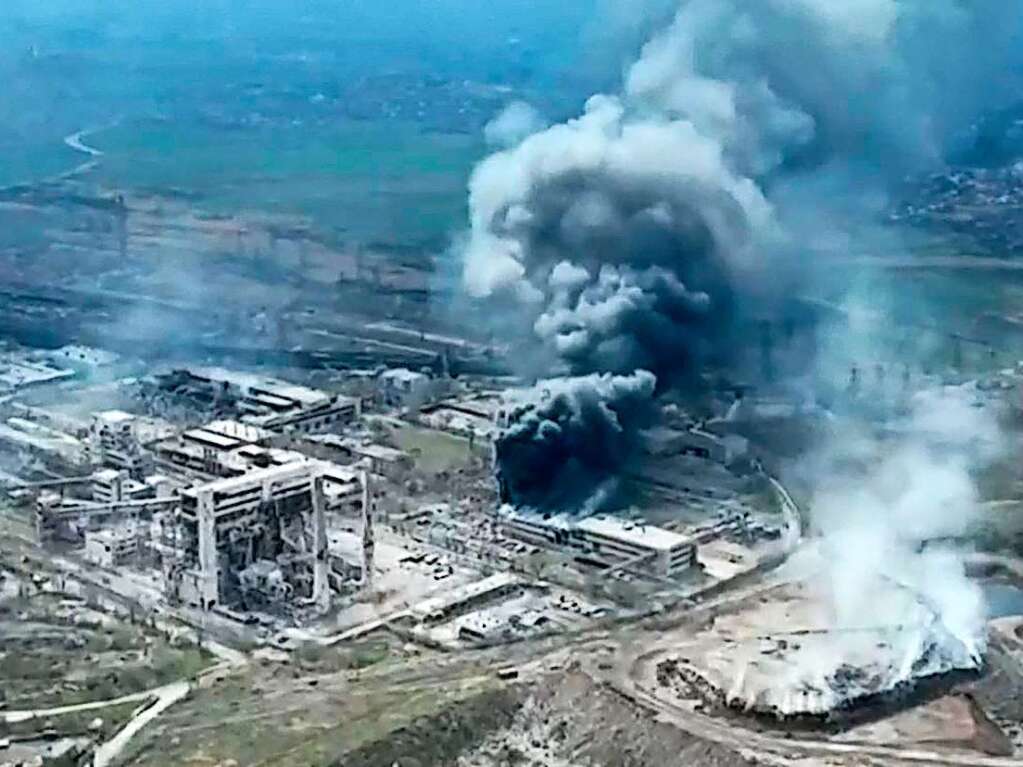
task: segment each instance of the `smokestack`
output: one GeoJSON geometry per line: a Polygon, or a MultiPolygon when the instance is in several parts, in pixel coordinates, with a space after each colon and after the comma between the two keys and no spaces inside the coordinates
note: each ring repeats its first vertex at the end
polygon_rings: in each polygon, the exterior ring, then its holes
{"type": "Polygon", "coordinates": [[[375,541],[373,525],[374,521],[374,508],[373,495],[370,483],[370,473],[364,469],[361,474],[362,491],[363,525],[362,553],[363,557],[362,568],[362,585],[364,589],[371,590],[373,581],[375,541]]]}

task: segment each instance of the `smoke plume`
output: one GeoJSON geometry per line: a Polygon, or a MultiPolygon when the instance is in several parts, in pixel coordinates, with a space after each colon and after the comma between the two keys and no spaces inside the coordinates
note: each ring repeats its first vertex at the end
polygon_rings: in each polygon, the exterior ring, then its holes
{"type": "Polygon", "coordinates": [[[629,376],[593,375],[582,377],[552,379],[520,393],[509,414],[510,425],[497,440],[498,477],[504,501],[528,508],[565,511],[595,510],[610,500],[615,491],[615,472],[635,448],[635,434],[652,418],[651,406],[656,380],[648,371],[638,371],[629,376]]]}
{"type": "MultiPolygon", "coordinates": [[[[962,543],[979,509],[974,473],[1000,456],[1005,444],[994,413],[977,405],[977,393],[971,385],[924,391],[915,396],[907,414],[886,437],[845,426],[805,460],[818,483],[810,509],[819,537],[814,546],[800,552],[794,566],[806,565],[827,609],[828,652],[810,644],[794,653],[789,668],[797,677],[779,685],[771,694],[784,696],[787,689],[815,690],[814,707],[824,711],[859,695],[888,691],[918,677],[981,666],[986,643],[984,599],[978,585],[967,577],[962,543]],[[840,682],[843,668],[858,668],[867,671],[840,682]]],[[[807,701],[780,699],[771,702],[791,714],[807,701]]]]}
{"type": "Polygon", "coordinates": [[[993,0],[682,0],[672,21],[645,44],[616,93],[592,95],[580,116],[538,132],[483,160],[470,178],[470,228],[463,254],[463,280],[471,295],[511,301],[528,321],[530,338],[551,361],[550,375],[627,374],[640,366],[656,374],[660,388],[694,383],[710,358],[724,361],[742,335],[749,297],[780,302],[830,278],[826,262],[834,249],[854,240],[863,248],[883,241],[872,232],[892,182],[914,172],[939,166],[950,151],[968,140],[980,115],[1017,97],[1020,14],[1012,4],[993,0]]]}
{"type": "Polygon", "coordinates": [[[488,145],[505,148],[515,146],[527,137],[546,127],[546,123],[540,113],[531,105],[522,101],[515,101],[510,104],[484,127],[484,137],[488,145]]]}

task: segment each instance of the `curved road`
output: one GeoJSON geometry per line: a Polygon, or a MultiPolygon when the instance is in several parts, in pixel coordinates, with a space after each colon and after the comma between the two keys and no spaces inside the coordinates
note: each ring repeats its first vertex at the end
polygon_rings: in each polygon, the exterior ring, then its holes
{"type": "Polygon", "coordinates": [[[630,675],[611,682],[615,689],[644,707],[655,712],[676,726],[696,737],[715,742],[741,753],[764,752],[790,759],[796,756],[852,756],[869,757],[898,762],[912,762],[935,765],[950,765],[956,767],[1020,767],[1020,760],[1013,757],[996,757],[960,752],[941,753],[918,748],[903,748],[865,744],[842,743],[825,740],[790,739],[756,732],[738,727],[732,722],[698,713],[667,701],[651,692],[630,675]]]}
{"type": "Polygon", "coordinates": [[[63,140],[66,146],[74,150],[88,155],[93,158],[98,158],[103,156],[103,152],[93,147],[87,145],[83,143],[82,138],[96,132],[99,129],[92,129],[90,130],[81,130],[67,136],[63,140]]]}
{"type": "Polygon", "coordinates": [[[107,767],[117,758],[131,739],[148,724],[171,706],[187,696],[191,688],[190,684],[184,681],[180,681],[166,686],[157,691],[157,701],[136,716],[112,738],[98,747],[94,755],[93,767],[107,767]]]}

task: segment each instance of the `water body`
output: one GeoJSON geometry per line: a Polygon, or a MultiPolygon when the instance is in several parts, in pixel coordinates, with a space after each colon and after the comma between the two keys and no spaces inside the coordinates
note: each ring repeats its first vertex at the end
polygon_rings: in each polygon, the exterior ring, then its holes
{"type": "Polygon", "coordinates": [[[982,583],[989,619],[1011,616],[1023,615],[1023,588],[1011,583],[990,581],[982,583]]]}

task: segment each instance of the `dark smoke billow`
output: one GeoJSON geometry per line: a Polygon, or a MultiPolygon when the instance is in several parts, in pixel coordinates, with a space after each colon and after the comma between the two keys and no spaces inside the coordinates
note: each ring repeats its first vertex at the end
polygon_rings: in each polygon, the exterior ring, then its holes
{"type": "MultiPolygon", "coordinates": [[[[626,72],[620,93],[591,96],[580,117],[541,130],[486,158],[470,180],[470,230],[463,253],[465,286],[472,295],[514,301],[527,320],[533,341],[551,362],[550,375],[626,374],[640,367],[654,372],[663,388],[695,381],[708,358],[727,360],[736,328],[743,327],[746,296],[782,300],[830,277],[826,262],[836,243],[881,239],[871,222],[879,218],[890,182],[935,166],[970,137],[980,115],[1019,97],[1020,11],[1016,4],[993,0],[683,0],[670,24],[652,37],[626,72]]],[[[515,452],[520,465],[541,463],[523,458],[526,446],[515,452]]],[[[546,469],[547,474],[575,478],[575,472],[546,469]]],[[[561,495],[587,495],[567,488],[561,495]]]]}
{"type": "Polygon", "coordinates": [[[522,507],[573,512],[595,510],[611,501],[617,490],[616,471],[636,448],[636,434],[653,419],[652,400],[657,380],[650,372],[640,370],[628,376],[598,375],[548,380],[521,394],[510,410],[510,424],[497,441],[498,478],[503,500],[522,507]]]}

